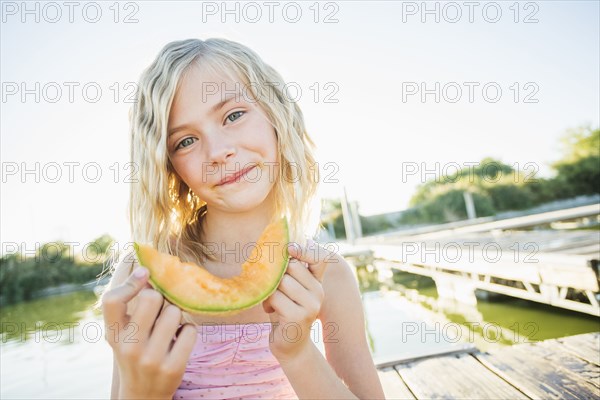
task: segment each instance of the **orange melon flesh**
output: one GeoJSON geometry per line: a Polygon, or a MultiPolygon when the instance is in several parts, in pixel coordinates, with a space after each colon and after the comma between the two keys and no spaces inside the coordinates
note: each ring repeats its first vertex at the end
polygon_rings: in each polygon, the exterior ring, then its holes
{"type": "Polygon", "coordinates": [[[236,313],[259,304],[275,291],[287,268],[289,257],[287,246],[289,242],[288,220],[284,217],[267,226],[254,246],[248,259],[243,263],[241,275],[230,278],[223,278],[215,276],[198,264],[183,262],[176,256],[159,252],[149,245],[133,243],[139,263],[150,271],[149,283],[169,301],[183,310],[196,314],[226,315],[236,313]]]}

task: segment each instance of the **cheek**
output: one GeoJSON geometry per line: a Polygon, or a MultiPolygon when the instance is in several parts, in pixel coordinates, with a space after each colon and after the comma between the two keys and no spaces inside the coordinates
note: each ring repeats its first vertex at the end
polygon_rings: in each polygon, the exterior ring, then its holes
{"type": "Polygon", "coordinates": [[[265,155],[270,161],[274,162],[277,160],[278,146],[278,141],[277,136],[274,129],[270,125],[267,130],[268,133],[263,137],[263,143],[265,151],[265,155]]]}
{"type": "Polygon", "coordinates": [[[187,183],[187,181],[185,175],[185,171],[182,167],[181,162],[180,163],[178,159],[171,159],[170,161],[171,165],[171,169],[174,174],[180,179],[184,182],[187,183]]]}
{"type": "Polygon", "coordinates": [[[253,149],[256,153],[260,154],[264,161],[275,162],[277,158],[277,152],[278,150],[276,133],[273,127],[268,122],[260,120],[251,125],[248,130],[253,134],[246,136],[245,142],[248,147],[253,149]]]}
{"type": "Polygon", "coordinates": [[[175,159],[172,163],[174,169],[183,182],[192,188],[196,187],[196,188],[204,183],[202,177],[207,175],[207,172],[202,170],[202,162],[197,161],[195,157],[190,157],[188,154],[186,157],[182,157],[175,159]]]}

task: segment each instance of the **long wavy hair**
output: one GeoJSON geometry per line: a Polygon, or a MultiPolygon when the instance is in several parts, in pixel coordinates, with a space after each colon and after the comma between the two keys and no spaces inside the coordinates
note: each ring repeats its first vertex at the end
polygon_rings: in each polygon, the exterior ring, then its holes
{"type": "Polygon", "coordinates": [[[206,40],[192,39],[171,42],[164,46],[150,66],[143,71],[139,80],[137,100],[130,111],[131,162],[139,168],[137,181],[131,184],[130,191],[129,215],[132,240],[151,244],[160,251],[178,256],[185,261],[217,259],[202,241],[201,220],[211,210],[179,177],[169,160],[167,150],[167,127],[171,106],[182,77],[190,67],[196,64],[241,82],[265,113],[274,129],[277,137],[277,167],[279,171],[273,190],[275,209],[273,219],[286,215],[290,230],[290,240],[304,244],[307,237],[315,236],[320,224],[315,224],[314,211],[320,213],[320,203],[315,201],[319,179],[319,170],[316,166],[315,144],[306,131],[302,110],[284,92],[285,82],[279,73],[266,63],[251,49],[237,42],[222,38],[211,38],[206,40]]]}

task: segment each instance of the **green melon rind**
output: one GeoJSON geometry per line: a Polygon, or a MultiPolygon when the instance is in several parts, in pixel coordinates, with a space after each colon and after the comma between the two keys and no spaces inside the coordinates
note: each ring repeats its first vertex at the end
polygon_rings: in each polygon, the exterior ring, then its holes
{"type": "MultiPolygon", "coordinates": [[[[289,264],[289,253],[286,245],[284,247],[284,257],[283,262],[286,264],[281,268],[279,276],[275,284],[259,298],[256,298],[247,303],[237,307],[231,308],[203,308],[190,305],[181,300],[164,289],[150,275],[149,283],[166,298],[171,302],[175,304],[185,311],[214,315],[222,315],[236,313],[250,308],[260,303],[270,296],[277,288],[286,271],[289,264]]],[[[134,249],[140,265],[144,266],[147,264],[141,255],[139,245],[134,242],[134,249]]],[[[283,217],[286,244],[289,242],[289,229],[287,219],[283,217]]]]}
{"type": "MultiPolygon", "coordinates": [[[[204,308],[191,306],[162,288],[158,282],[151,278],[149,279],[149,283],[166,298],[171,302],[177,305],[185,311],[193,312],[197,312],[214,315],[221,314],[226,314],[235,312],[239,312],[252,307],[258,304],[272,294],[277,288],[286,270],[289,263],[289,256],[286,249],[285,267],[283,267],[279,276],[276,282],[264,295],[238,307],[226,308],[204,308]]],[[[144,262],[137,250],[136,246],[136,253],[140,262],[140,265],[144,266],[144,262]]]]}

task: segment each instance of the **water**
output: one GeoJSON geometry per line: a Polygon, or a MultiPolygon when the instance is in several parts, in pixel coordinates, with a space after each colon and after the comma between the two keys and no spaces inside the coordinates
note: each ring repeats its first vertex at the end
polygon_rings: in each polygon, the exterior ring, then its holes
{"type": "MultiPolygon", "coordinates": [[[[427,352],[451,350],[470,343],[482,349],[596,331],[600,331],[600,319],[594,317],[515,299],[506,299],[500,302],[481,302],[475,307],[466,307],[439,299],[435,288],[430,280],[401,273],[394,278],[398,290],[388,291],[379,284],[379,280],[390,278],[363,266],[357,270],[363,297],[363,302],[367,318],[367,333],[371,350],[375,359],[412,357],[427,352]]],[[[90,310],[97,297],[91,292],[78,292],[31,301],[1,308],[0,316],[0,353],[0,399],[109,399],[112,374],[112,351],[103,338],[103,320],[99,312],[90,310]]]]}
{"type": "Polygon", "coordinates": [[[376,360],[396,357],[400,359],[430,352],[455,350],[465,345],[473,345],[482,350],[579,334],[600,331],[600,318],[589,315],[561,309],[542,304],[504,296],[492,301],[479,300],[477,306],[469,306],[439,298],[434,283],[430,278],[399,272],[395,273],[378,271],[367,265],[358,265],[357,273],[363,294],[363,302],[366,313],[372,353],[376,360]],[[390,282],[387,285],[379,282],[390,282]]]}
{"type": "Polygon", "coordinates": [[[90,309],[96,298],[92,292],[76,292],[68,294],[40,299],[2,308],[0,319],[1,349],[0,370],[0,399],[109,399],[112,376],[112,350],[104,340],[102,315],[90,309]]]}

